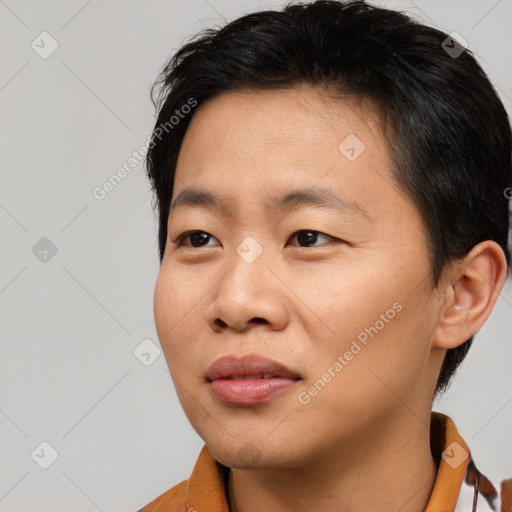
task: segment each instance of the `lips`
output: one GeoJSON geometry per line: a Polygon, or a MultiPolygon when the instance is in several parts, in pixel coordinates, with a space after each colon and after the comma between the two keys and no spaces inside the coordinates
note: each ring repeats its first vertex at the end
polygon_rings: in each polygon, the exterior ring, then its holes
{"type": "Polygon", "coordinates": [[[207,380],[211,381],[219,379],[230,379],[234,380],[255,379],[268,379],[274,377],[295,380],[300,379],[300,376],[278,362],[265,358],[254,356],[249,356],[238,358],[231,356],[223,357],[214,362],[210,367],[207,374],[207,380]]]}
{"type": "Polygon", "coordinates": [[[301,377],[278,362],[255,356],[248,356],[241,358],[230,357],[219,358],[209,369],[206,379],[215,398],[224,405],[237,406],[250,406],[269,401],[275,396],[295,386],[301,377]]]}

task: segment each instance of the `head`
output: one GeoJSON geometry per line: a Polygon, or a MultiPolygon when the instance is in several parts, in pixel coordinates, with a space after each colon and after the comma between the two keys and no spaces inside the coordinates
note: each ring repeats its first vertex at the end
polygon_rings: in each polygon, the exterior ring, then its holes
{"type": "Polygon", "coordinates": [[[243,16],[219,30],[209,29],[181,48],[165,67],[155,86],[158,115],[146,162],[158,209],[161,268],[155,291],[155,318],[159,337],[184,410],[193,425],[221,461],[233,466],[233,450],[264,442],[268,465],[282,460],[283,439],[310,438],[294,462],[298,464],[335,439],[350,439],[356,431],[372,434],[375,423],[385,428],[388,417],[405,414],[403,402],[427,414],[435,394],[443,391],[493,308],[510,267],[507,243],[510,216],[506,191],[511,187],[510,128],[506,111],[486,76],[468,49],[456,57],[445,50],[446,33],[421,25],[402,14],[359,2],[318,1],[310,5],[288,5],[282,12],[270,11],[243,16]],[[257,407],[229,407],[216,401],[205,378],[209,365],[220,356],[256,354],[284,363],[300,377],[294,388],[257,407]],[[211,193],[208,197],[191,193],[196,189],[211,193]],[[329,424],[333,416],[343,424],[329,424]]]}

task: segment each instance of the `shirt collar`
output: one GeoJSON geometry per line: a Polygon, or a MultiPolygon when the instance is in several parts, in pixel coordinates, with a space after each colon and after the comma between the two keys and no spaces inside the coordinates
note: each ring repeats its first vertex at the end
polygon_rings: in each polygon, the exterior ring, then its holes
{"type": "Polygon", "coordinates": [[[464,480],[470,459],[470,450],[458,432],[454,423],[449,417],[437,412],[432,412],[430,432],[431,448],[434,458],[438,464],[438,470],[434,487],[425,512],[451,512],[455,510],[461,486],[464,480]]]}

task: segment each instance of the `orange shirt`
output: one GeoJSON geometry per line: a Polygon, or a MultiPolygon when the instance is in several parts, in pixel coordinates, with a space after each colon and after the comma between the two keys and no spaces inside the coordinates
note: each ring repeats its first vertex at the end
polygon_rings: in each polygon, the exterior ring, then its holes
{"type": "MultiPolygon", "coordinates": [[[[449,417],[437,412],[431,412],[431,448],[435,459],[439,461],[437,476],[432,493],[425,512],[500,512],[499,499],[496,490],[490,481],[477,470],[467,446],[449,417]]],[[[202,449],[189,479],[180,483],[164,493],[149,504],[138,511],[140,512],[229,512],[225,489],[229,470],[214,459],[205,445],[202,449]]],[[[512,508],[504,508],[502,503],[501,512],[511,512],[512,508]]]]}

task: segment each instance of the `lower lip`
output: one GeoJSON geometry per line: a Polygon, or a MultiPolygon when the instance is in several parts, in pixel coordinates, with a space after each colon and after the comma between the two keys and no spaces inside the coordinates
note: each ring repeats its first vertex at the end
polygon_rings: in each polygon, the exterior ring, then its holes
{"type": "Polygon", "coordinates": [[[269,379],[245,379],[241,380],[225,379],[218,379],[210,382],[210,388],[217,399],[221,402],[228,405],[250,405],[257,404],[268,401],[276,395],[281,393],[287,390],[299,381],[286,378],[271,378],[269,379]]]}

